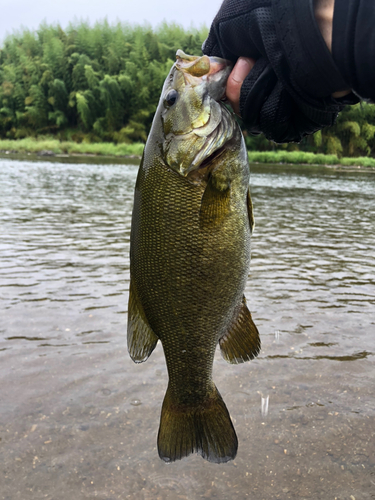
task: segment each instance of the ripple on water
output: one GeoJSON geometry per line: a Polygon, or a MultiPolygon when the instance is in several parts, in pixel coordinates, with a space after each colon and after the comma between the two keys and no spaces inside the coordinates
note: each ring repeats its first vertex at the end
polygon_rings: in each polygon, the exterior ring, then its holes
{"type": "Polygon", "coordinates": [[[3,232],[0,244],[0,290],[1,312],[0,349],[0,381],[1,399],[0,424],[9,431],[0,435],[7,471],[5,497],[13,498],[15,490],[34,500],[46,495],[52,498],[102,497],[125,498],[126,494],[147,499],[236,498],[346,498],[373,495],[373,435],[375,412],[373,389],[375,274],[374,175],[343,175],[316,169],[277,167],[254,167],[251,179],[256,225],[252,245],[252,264],[246,291],[249,307],[262,336],[262,350],[257,361],[230,367],[215,353],[214,378],[235,422],[239,438],[239,453],[235,462],[218,467],[195,456],[168,467],[157,458],[156,440],[160,410],[167,383],[167,371],[160,345],[145,364],[133,365],[126,351],[126,319],[129,284],[129,244],[132,202],[137,166],[47,163],[0,160],[0,224],[3,232]]]}

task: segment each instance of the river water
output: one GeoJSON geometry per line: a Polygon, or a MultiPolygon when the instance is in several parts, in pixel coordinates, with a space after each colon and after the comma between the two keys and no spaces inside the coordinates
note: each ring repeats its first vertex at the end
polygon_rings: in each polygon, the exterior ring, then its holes
{"type": "Polygon", "coordinates": [[[251,187],[257,224],[252,242],[252,264],[246,292],[249,307],[262,336],[262,350],[257,360],[240,365],[228,365],[217,351],[213,377],[230,411],[240,441],[237,459],[224,465],[211,464],[194,455],[168,466],[158,458],[156,444],[160,410],[167,383],[165,362],[160,344],[147,362],[136,366],[129,358],[126,347],[127,302],[129,283],[129,245],[132,198],[138,165],[70,163],[60,159],[53,161],[12,160],[0,158],[0,495],[1,500],[131,499],[144,500],[206,499],[302,499],[359,500],[375,498],[375,365],[375,174],[359,172],[347,173],[319,167],[252,166],[251,187]]]}

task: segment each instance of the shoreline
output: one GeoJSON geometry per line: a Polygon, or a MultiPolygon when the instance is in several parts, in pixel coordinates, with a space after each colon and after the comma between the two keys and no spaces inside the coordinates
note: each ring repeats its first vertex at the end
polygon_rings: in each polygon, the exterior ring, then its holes
{"type": "Polygon", "coordinates": [[[292,151],[294,152],[278,150],[279,151],[264,152],[248,151],[248,158],[251,163],[274,164],[306,165],[317,166],[324,166],[329,168],[342,169],[346,171],[350,170],[355,171],[361,170],[362,171],[375,172],[375,158],[367,157],[345,157],[339,158],[335,155],[329,155],[300,151],[292,151]]]}
{"type": "MultiPolygon", "coordinates": [[[[19,140],[0,140],[0,157],[6,158],[23,157],[46,159],[74,158],[81,159],[87,158],[96,159],[103,159],[130,160],[137,161],[141,160],[144,146],[142,143],[125,144],[103,143],[77,143],[70,141],[61,142],[56,139],[23,139],[19,140]]],[[[249,162],[253,164],[266,165],[288,165],[295,166],[300,165],[331,168],[337,171],[354,172],[366,172],[375,173],[375,158],[367,157],[347,158],[339,158],[335,155],[328,155],[299,151],[286,151],[278,150],[264,152],[248,151],[249,162]]]]}
{"type": "Polygon", "coordinates": [[[12,155],[25,156],[29,156],[48,159],[49,158],[75,158],[73,157],[81,158],[109,158],[128,159],[132,159],[141,160],[142,155],[130,154],[123,154],[113,155],[109,154],[87,153],[80,153],[76,152],[68,153],[55,153],[48,151],[43,150],[36,152],[9,150],[0,150],[0,157],[8,157],[12,155]]]}

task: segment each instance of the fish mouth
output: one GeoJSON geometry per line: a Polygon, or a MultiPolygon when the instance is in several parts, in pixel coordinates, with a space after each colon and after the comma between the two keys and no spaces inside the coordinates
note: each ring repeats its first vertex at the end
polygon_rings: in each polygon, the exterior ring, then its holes
{"type": "Polygon", "coordinates": [[[234,66],[230,61],[219,57],[203,55],[204,56],[193,56],[186,54],[180,49],[176,53],[176,66],[181,70],[192,75],[192,76],[201,77],[205,75],[209,76],[213,75],[226,68],[234,66]]]}
{"type": "Polygon", "coordinates": [[[218,101],[225,95],[225,88],[228,77],[233,67],[233,62],[214,56],[193,56],[186,54],[181,50],[178,50],[176,54],[176,67],[183,73],[186,83],[194,86],[200,84],[203,80],[207,81],[208,92],[212,98],[218,101]]]}

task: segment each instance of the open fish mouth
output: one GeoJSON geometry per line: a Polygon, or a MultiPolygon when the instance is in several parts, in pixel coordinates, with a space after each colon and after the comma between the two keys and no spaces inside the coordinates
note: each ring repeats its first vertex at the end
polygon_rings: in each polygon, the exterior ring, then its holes
{"type": "Polygon", "coordinates": [[[233,66],[231,62],[225,59],[213,56],[193,56],[186,54],[180,49],[176,53],[176,64],[178,68],[187,72],[194,76],[199,77],[206,75],[209,76],[213,75],[221,71],[225,68],[233,66]]]}
{"type": "Polygon", "coordinates": [[[221,99],[225,96],[225,88],[228,77],[233,67],[232,62],[218,57],[203,55],[205,56],[193,56],[185,54],[182,50],[178,50],[176,54],[176,66],[184,75],[186,83],[192,85],[201,83],[202,80],[207,80],[208,92],[212,98],[217,101],[221,99]]]}

